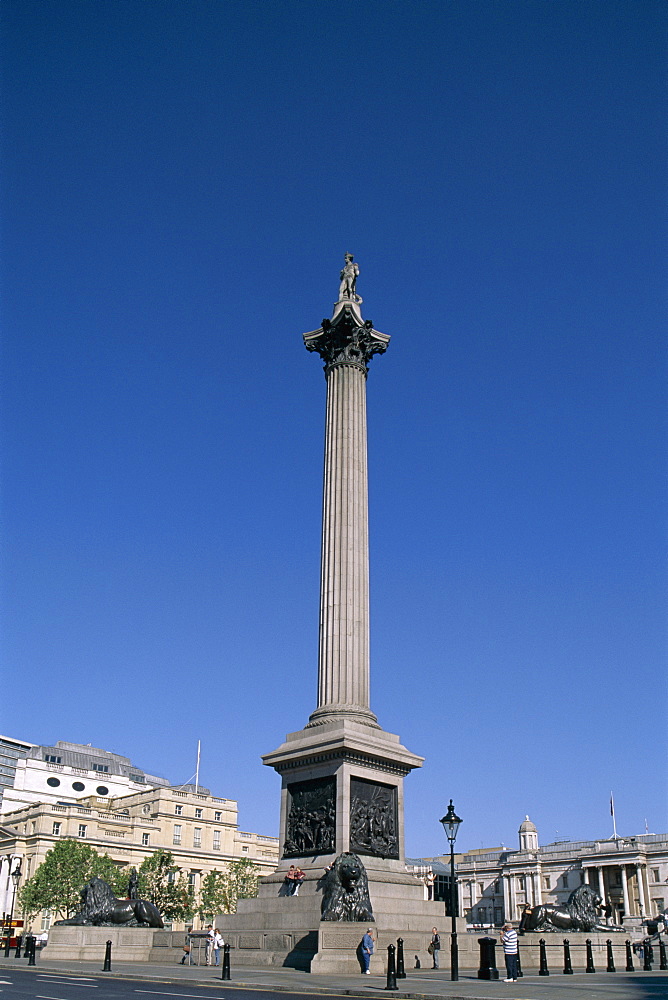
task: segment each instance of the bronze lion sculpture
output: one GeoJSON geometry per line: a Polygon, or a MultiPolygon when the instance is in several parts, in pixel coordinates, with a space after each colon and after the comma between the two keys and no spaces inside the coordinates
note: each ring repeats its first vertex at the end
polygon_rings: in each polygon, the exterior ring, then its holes
{"type": "Polygon", "coordinates": [[[71,918],[55,922],[59,925],[130,926],[160,928],[164,926],[160,913],[153,903],[138,899],[117,899],[108,883],[98,877],[94,877],[84,885],[81,891],[81,911],[71,918]]]}
{"type": "Polygon", "coordinates": [[[623,928],[601,923],[600,911],[603,904],[601,897],[591,886],[584,884],[573,891],[565,904],[541,904],[534,907],[526,907],[522,916],[519,929],[520,933],[535,931],[549,932],[558,931],[579,931],[588,932],[596,930],[608,931],[623,930],[623,928]]]}
{"type": "Polygon", "coordinates": [[[357,855],[345,852],[339,855],[325,878],[321,912],[321,920],[326,921],[357,921],[370,922],[374,921],[368,886],[368,880],[365,867],[357,855]]]}

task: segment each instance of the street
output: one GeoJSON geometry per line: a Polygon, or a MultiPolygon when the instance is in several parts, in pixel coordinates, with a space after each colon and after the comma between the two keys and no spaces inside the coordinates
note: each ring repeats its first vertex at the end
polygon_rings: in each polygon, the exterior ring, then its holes
{"type": "MultiPolygon", "coordinates": [[[[386,981],[385,976],[374,976],[362,982],[352,979],[335,984],[308,977],[308,988],[291,990],[288,982],[282,983],[276,974],[262,975],[257,969],[253,982],[239,986],[224,984],[215,975],[208,982],[170,981],[171,975],[165,970],[165,981],[108,975],[17,969],[2,967],[0,971],[0,997],[4,1000],[78,1000],[92,995],[97,1000],[148,1000],[166,997],[214,1000],[256,1000],[259,992],[291,1000],[311,1000],[315,996],[340,997],[366,997],[385,993],[386,981]]],[[[446,1000],[657,1000],[668,996],[668,978],[665,974],[607,975],[539,978],[531,975],[514,984],[478,980],[472,975],[466,975],[457,983],[452,983],[446,972],[435,976],[415,975],[400,983],[395,998],[429,998],[446,1000]]]]}

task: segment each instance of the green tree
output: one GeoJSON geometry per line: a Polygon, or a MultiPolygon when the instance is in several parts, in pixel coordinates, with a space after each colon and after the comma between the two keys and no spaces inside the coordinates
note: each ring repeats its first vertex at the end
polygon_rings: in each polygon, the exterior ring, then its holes
{"type": "Polygon", "coordinates": [[[200,890],[200,904],[197,911],[202,919],[206,921],[212,921],[217,914],[230,912],[230,881],[227,874],[218,870],[212,870],[202,880],[200,890]]]}
{"type": "Polygon", "coordinates": [[[202,918],[211,920],[218,914],[236,912],[238,899],[257,897],[258,867],[248,860],[240,859],[228,863],[222,871],[214,870],[204,877],[202,881],[198,913],[202,918]]]}
{"type": "Polygon", "coordinates": [[[138,871],[140,897],[149,900],[155,904],[163,917],[168,920],[188,920],[195,911],[195,894],[186,872],[181,870],[175,865],[172,853],[160,848],[144,859],[138,871]]]}
{"type": "Polygon", "coordinates": [[[110,884],[115,894],[122,897],[126,896],[127,880],[127,869],[121,870],[107,854],[101,855],[90,845],[74,839],[63,839],[55,844],[31,878],[25,882],[19,893],[19,902],[24,912],[31,918],[47,908],[54,914],[70,917],[80,909],[80,892],[85,883],[95,876],[102,878],[110,884]]]}

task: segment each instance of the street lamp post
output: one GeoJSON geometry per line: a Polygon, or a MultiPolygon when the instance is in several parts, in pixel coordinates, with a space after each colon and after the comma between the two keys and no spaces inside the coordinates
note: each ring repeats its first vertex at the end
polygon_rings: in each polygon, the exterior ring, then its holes
{"type": "Polygon", "coordinates": [[[11,931],[16,894],[21,876],[21,859],[19,856],[18,864],[14,872],[11,872],[11,866],[13,858],[11,854],[7,855],[8,867],[13,883],[14,883],[7,927],[7,936],[5,944],[5,957],[8,958],[10,954],[11,931]]]}
{"type": "Polygon", "coordinates": [[[458,829],[462,821],[455,813],[452,798],[446,814],[440,821],[443,826],[450,845],[450,865],[451,871],[450,894],[451,924],[451,981],[458,981],[458,949],[456,924],[457,912],[457,894],[455,876],[454,847],[458,829]]]}

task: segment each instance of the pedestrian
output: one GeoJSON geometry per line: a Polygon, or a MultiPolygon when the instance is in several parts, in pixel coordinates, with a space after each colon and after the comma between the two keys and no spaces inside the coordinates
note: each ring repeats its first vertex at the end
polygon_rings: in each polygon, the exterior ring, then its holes
{"type": "Polygon", "coordinates": [[[518,936],[516,931],[514,930],[511,922],[506,922],[503,926],[501,936],[501,941],[503,945],[507,976],[503,982],[516,982],[518,975],[518,936]]]}
{"type": "Polygon", "coordinates": [[[295,866],[291,865],[288,871],[285,876],[286,895],[292,895],[294,891],[294,880],[295,866]]]}
{"type": "Polygon", "coordinates": [[[427,890],[427,900],[429,901],[433,900],[435,876],[432,870],[429,870],[425,877],[425,882],[427,890]]]}
{"type": "Polygon", "coordinates": [[[370,974],[370,959],[374,949],[374,941],[373,930],[372,928],[368,928],[362,939],[361,949],[364,966],[364,974],[370,974]]]}
{"type": "Polygon", "coordinates": [[[214,936],[213,931],[213,927],[210,923],[207,927],[207,934],[205,946],[205,963],[208,967],[211,965],[213,954],[213,942],[214,936]]]}
{"type": "Polygon", "coordinates": [[[440,936],[436,927],[432,927],[432,935],[429,949],[432,956],[433,965],[432,966],[433,969],[439,969],[440,943],[440,936]]]}
{"type": "Polygon", "coordinates": [[[293,880],[293,884],[292,895],[297,896],[299,893],[299,889],[303,882],[305,877],[305,873],[298,867],[294,869],[293,880]]]}
{"type": "Polygon", "coordinates": [[[213,934],[214,934],[212,942],[215,966],[219,966],[220,949],[224,946],[224,940],[218,929],[214,928],[213,934]]]}

